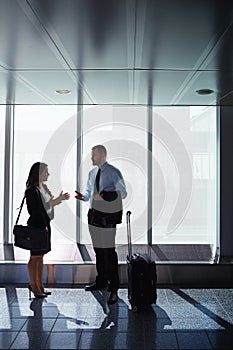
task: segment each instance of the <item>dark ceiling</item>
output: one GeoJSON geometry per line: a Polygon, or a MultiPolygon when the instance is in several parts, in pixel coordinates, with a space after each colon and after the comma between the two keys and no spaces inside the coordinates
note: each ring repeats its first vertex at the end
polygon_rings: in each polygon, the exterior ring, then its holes
{"type": "Polygon", "coordinates": [[[31,104],[113,104],[193,105],[233,105],[233,2],[224,0],[69,0],[0,0],[0,103],[31,104]],[[203,88],[215,90],[211,95],[200,96],[195,91],[203,88]],[[73,92],[68,95],[59,95],[53,92],[57,89],[68,89],[73,92]]]}

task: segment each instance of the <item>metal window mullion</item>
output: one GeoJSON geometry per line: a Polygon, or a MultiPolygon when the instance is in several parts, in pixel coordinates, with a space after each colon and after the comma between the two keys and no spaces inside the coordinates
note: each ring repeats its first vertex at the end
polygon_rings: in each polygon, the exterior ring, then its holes
{"type": "Polygon", "coordinates": [[[14,105],[6,105],[5,124],[5,141],[4,164],[4,201],[3,224],[3,241],[5,245],[11,242],[11,233],[10,235],[12,224],[12,185],[13,153],[13,139],[14,117],[14,105]]]}
{"type": "MultiPolygon", "coordinates": [[[[78,95],[77,117],[77,163],[76,182],[76,186],[77,190],[80,190],[80,184],[82,180],[81,167],[82,160],[83,142],[83,122],[82,124],[83,118],[83,93],[81,85],[79,86],[78,95]]],[[[81,215],[81,204],[79,200],[77,200],[76,203],[76,242],[80,244],[81,238],[81,233],[82,227],[80,219],[81,215]]]]}
{"type": "Polygon", "coordinates": [[[148,156],[147,157],[147,170],[148,172],[147,177],[148,175],[147,188],[148,197],[147,204],[147,223],[148,227],[147,232],[147,241],[148,245],[152,245],[152,218],[153,208],[152,197],[153,187],[152,174],[153,176],[152,167],[152,154],[153,140],[152,135],[153,135],[152,131],[153,125],[153,107],[148,105],[147,110],[147,148],[148,146],[147,152],[148,156]]]}
{"type": "Polygon", "coordinates": [[[220,110],[220,106],[217,106],[216,109],[216,241],[215,258],[214,260],[217,264],[220,260],[220,117],[221,119],[220,110]]]}

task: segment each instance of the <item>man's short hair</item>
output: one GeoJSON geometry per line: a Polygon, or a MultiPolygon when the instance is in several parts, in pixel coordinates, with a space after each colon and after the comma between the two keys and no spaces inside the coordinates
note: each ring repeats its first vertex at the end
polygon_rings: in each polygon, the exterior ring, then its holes
{"type": "Polygon", "coordinates": [[[97,145],[93,147],[92,146],[92,150],[96,150],[100,153],[106,156],[107,156],[107,151],[105,147],[106,146],[101,145],[97,145]]]}

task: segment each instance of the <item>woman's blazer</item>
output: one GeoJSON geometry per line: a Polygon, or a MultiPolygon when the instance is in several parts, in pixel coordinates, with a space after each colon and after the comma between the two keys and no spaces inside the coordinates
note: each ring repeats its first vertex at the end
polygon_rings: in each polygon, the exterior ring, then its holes
{"type": "Polygon", "coordinates": [[[26,201],[28,212],[30,216],[27,222],[29,226],[43,228],[49,226],[50,221],[53,217],[53,209],[51,217],[47,214],[46,210],[49,205],[48,203],[45,203],[39,190],[36,186],[31,186],[26,189],[25,193],[26,201]]]}

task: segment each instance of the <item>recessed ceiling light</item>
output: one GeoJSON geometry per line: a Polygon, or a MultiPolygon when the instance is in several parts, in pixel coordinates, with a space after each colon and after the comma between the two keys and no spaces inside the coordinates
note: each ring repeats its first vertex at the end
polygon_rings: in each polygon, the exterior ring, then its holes
{"type": "Polygon", "coordinates": [[[55,93],[63,95],[68,94],[72,93],[71,92],[70,90],[66,89],[58,89],[60,90],[55,90],[55,93]]]}
{"type": "Polygon", "coordinates": [[[209,95],[213,93],[214,91],[211,89],[199,89],[201,90],[197,90],[196,93],[198,93],[200,95],[209,95]]]}

